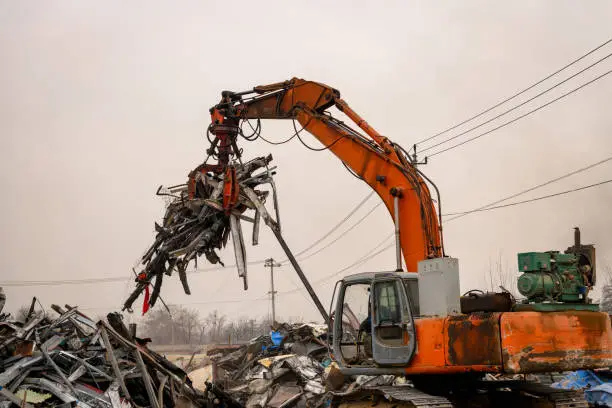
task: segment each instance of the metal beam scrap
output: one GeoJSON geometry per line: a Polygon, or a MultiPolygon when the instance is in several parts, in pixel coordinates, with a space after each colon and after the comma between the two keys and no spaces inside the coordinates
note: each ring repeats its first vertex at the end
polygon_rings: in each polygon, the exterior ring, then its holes
{"type": "Polygon", "coordinates": [[[167,189],[164,193],[158,188],[158,194],[169,198],[163,221],[154,225],[157,234],[153,243],[143,256],[136,276],[136,287],[124,303],[123,310],[131,310],[136,299],[152,285],[153,289],[143,311],[147,310],[149,306],[154,306],[159,297],[164,275],[170,276],[176,270],[186,295],[191,293],[187,280],[187,267],[203,255],[212,264],[224,265],[216,251],[225,247],[230,236],[233,243],[239,277],[243,279],[245,291],[247,287],[247,270],[246,251],[241,220],[254,223],[252,244],[257,245],[260,215],[259,204],[265,202],[270,191],[256,189],[265,184],[271,187],[277,219],[274,224],[278,224],[278,209],[276,189],[272,178],[274,168],[268,167],[273,157],[268,155],[244,163],[237,161],[227,165],[224,171],[210,171],[210,165],[202,164],[190,173],[188,183],[167,189]],[[249,210],[253,211],[252,217],[243,214],[249,210]]]}
{"type": "Polygon", "coordinates": [[[194,407],[203,407],[206,403],[206,395],[193,388],[191,381],[183,370],[141,344],[141,340],[126,329],[118,312],[108,314],[105,321],[95,322],[74,308],[67,305],[66,309],[57,307],[52,309],[62,313],[56,320],[44,315],[40,318],[32,316],[26,324],[7,319],[6,315],[0,318],[0,344],[6,345],[0,352],[0,408],[11,404],[32,407],[41,395],[45,398],[45,406],[60,406],[67,404],[83,408],[128,408],[134,406],[161,408],[176,406],[183,402],[194,407]]]}

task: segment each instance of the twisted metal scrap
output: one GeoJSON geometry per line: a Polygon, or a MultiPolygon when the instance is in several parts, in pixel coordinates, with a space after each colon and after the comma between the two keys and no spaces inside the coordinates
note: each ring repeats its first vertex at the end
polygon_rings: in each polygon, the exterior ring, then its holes
{"type": "Polygon", "coordinates": [[[189,197],[187,185],[176,186],[169,189],[172,199],[167,207],[162,226],[155,222],[156,238],[152,245],[142,257],[136,287],[124,303],[123,310],[131,310],[133,303],[148,285],[153,284],[153,289],[149,302],[150,306],[154,306],[160,294],[164,274],[170,276],[176,269],[186,294],[191,294],[186,275],[188,265],[202,255],[212,264],[223,264],[216,251],[226,246],[230,235],[232,236],[239,274],[243,279],[246,290],[246,257],[240,224],[240,220],[254,222],[253,245],[257,245],[257,235],[260,215],[252,198],[264,203],[270,191],[258,191],[253,188],[267,183],[271,185],[273,190],[277,219],[278,215],[275,190],[271,170],[268,165],[272,159],[270,155],[266,157],[260,157],[243,164],[236,164],[236,176],[241,191],[237,202],[229,212],[223,208],[223,198],[224,176],[200,171],[204,166],[197,167],[190,175],[195,178],[195,190],[193,198],[189,197]],[[251,209],[255,211],[255,217],[251,218],[242,214],[251,209]],[[256,175],[252,174],[262,168],[266,170],[256,175]],[[256,197],[244,192],[255,191],[256,197]]]}

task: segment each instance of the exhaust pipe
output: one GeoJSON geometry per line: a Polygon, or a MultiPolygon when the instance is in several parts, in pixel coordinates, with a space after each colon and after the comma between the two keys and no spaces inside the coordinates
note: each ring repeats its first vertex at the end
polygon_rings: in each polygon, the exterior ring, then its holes
{"type": "Polygon", "coordinates": [[[579,227],[574,227],[574,245],[577,250],[581,245],[581,242],[580,231],[579,227]]]}

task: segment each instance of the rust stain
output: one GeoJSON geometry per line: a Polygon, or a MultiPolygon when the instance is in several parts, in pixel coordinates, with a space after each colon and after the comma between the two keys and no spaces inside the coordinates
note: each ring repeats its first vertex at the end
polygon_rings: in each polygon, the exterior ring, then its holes
{"type": "Polygon", "coordinates": [[[517,363],[521,372],[532,372],[561,371],[572,371],[578,369],[590,369],[606,367],[612,363],[612,359],[602,358],[601,350],[586,350],[584,351],[553,351],[549,352],[525,354],[521,356],[517,363]]]}
{"type": "Polygon", "coordinates": [[[448,341],[446,351],[446,360],[448,365],[468,366],[473,365],[502,365],[500,332],[499,321],[500,313],[478,313],[476,314],[453,316],[447,318],[446,325],[447,337],[448,341]]]}
{"type": "Polygon", "coordinates": [[[608,314],[603,313],[582,311],[540,313],[536,312],[525,312],[505,313],[501,318],[501,334],[503,363],[505,372],[514,373],[530,373],[550,371],[569,371],[579,369],[598,368],[609,367],[612,363],[612,331],[608,314]]]}

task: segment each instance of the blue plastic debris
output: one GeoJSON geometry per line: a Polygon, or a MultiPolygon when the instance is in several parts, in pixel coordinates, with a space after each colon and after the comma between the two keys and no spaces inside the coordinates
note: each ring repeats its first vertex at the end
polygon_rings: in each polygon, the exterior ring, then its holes
{"type": "Polygon", "coordinates": [[[577,390],[584,390],[585,398],[590,405],[605,407],[612,407],[612,383],[608,383],[606,377],[601,377],[591,370],[578,370],[580,371],[571,372],[560,381],[552,384],[551,386],[555,388],[577,390]]]}
{"type": "Polygon", "coordinates": [[[272,331],[270,336],[272,341],[275,346],[280,346],[282,341],[284,337],[280,332],[276,331],[272,331]]]}
{"type": "Polygon", "coordinates": [[[604,383],[593,371],[587,370],[578,370],[570,373],[560,381],[559,381],[550,385],[554,388],[563,389],[577,390],[584,389],[588,387],[593,387],[604,383]]]}
{"type": "Polygon", "coordinates": [[[262,345],[262,352],[265,352],[279,349],[284,338],[284,335],[277,331],[271,331],[270,334],[270,338],[273,344],[269,346],[262,345]]]}
{"type": "Polygon", "coordinates": [[[586,390],[585,391],[585,397],[588,403],[597,406],[612,407],[612,383],[603,383],[605,384],[598,385],[586,390]]]}

